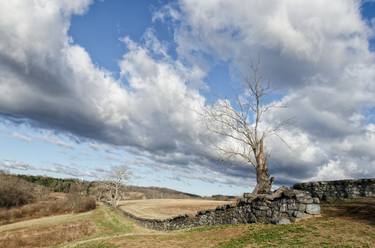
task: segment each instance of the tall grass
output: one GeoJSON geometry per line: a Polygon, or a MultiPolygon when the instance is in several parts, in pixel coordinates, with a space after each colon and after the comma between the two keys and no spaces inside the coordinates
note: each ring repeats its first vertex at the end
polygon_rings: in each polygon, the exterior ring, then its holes
{"type": "Polygon", "coordinates": [[[0,208],[0,224],[6,224],[13,223],[19,221],[53,215],[71,213],[78,213],[88,211],[96,208],[96,203],[95,199],[91,197],[79,196],[72,196],[68,195],[68,196],[62,199],[57,199],[41,201],[21,206],[22,207],[6,208],[0,208]]]}

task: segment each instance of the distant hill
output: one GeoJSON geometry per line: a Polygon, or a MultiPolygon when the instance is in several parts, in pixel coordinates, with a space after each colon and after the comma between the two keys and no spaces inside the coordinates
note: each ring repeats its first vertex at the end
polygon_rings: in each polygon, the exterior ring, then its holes
{"type": "MultiPolygon", "coordinates": [[[[14,176],[22,179],[29,182],[44,186],[55,192],[60,192],[67,193],[75,191],[83,191],[89,195],[93,195],[97,198],[101,198],[103,194],[104,182],[98,181],[83,181],[76,179],[64,179],[44,176],[24,175],[14,175],[14,176]]],[[[159,187],[126,186],[122,188],[122,193],[123,199],[163,199],[167,198],[176,199],[201,198],[199,195],[192,194],[178,191],[167,188],[159,187]]]]}
{"type": "Polygon", "coordinates": [[[159,199],[170,198],[177,199],[196,198],[200,198],[200,196],[198,195],[182,192],[175,190],[167,188],[159,187],[152,187],[132,186],[127,186],[126,189],[128,192],[132,192],[142,194],[144,199],[159,199]]]}

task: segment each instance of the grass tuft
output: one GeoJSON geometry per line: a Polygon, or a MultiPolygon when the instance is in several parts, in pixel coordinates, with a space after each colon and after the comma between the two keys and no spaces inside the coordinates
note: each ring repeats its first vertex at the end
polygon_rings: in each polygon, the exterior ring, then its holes
{"type": "Polygon", "coordinates": [[[82,244],[77,245],[72,248],[115,248],[119,247],[112,244],[107,243],[103,241],[98,241],[100,242],[93,242],[82,244]]]}

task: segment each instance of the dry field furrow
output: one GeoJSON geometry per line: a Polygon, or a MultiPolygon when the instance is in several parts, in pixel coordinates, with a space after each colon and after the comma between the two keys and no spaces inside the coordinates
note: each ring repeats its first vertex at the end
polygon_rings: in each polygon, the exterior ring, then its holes
{"type": "Polygon", "coordinates": [[[134,200],[124,201],[120,202],[120,208],[125,211],[139,217],[145,218],[156,219],[164,219],[183,214],[194,214],[201,210],[214,209],[221,205],[230,204],[233,202],[227,201],[220,201],[197,199],[152,199],[148,200],[134,200]]]}

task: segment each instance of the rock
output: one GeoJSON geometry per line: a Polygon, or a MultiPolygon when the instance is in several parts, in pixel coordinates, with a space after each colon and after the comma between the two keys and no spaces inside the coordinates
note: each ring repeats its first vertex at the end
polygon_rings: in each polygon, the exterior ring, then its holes
{"type": "Polygon", "coordinates": [[[305,198],[302,200],[299,201],[302,203],[309,204],[313,203],[313,198],[309,197],[311,198],[305,198]]]}
{"type": "Polygon", "coordinates": [[[251,193],[244,193],[243,196],[243,198],[255,198],[255,195],[251,193]]]}
{"type": "Polygon", "coordinates": [[[306,194],[305,193],[300,191],[300,193],[299,191],[296,195],[297,198],[304,198],[306,194]]]}
{"type": "Polygon", "coordinates": [[[295,215],[293,216],[299,219],[305,218],[309,216],[310,215],[297,211],[295,211],[293,215],[295,215]]]}
{"type": "Polygon", "coordinates": [[[286,204],[282,204],[280,207],[280,212],[286,212],[287,210],[287,205],[286,204]]]}
{"type": "Polygon", "coordinates": [[[306,213],[314,215],[316,215],[320,214],[320,205],[318,204],[307,204],[306,207],[306,213]]]}
{"type": "Polygon", "coordinates": [[[256,206],[253,208],[260,210],[267,210],[270,208],[266,206],[256,206]]]}
{"type": "Polygon", "coordinates": [[[302,212],[305,212],[306,208],[306,205],[301,203],[301,204],[298,205],[297,209],[302,212]]]}
{"type": "Polygon", "coordinates": [[[248,216],[247,223],[256,223],[257,221],[257,217],[256,219],[255,215],[251,214],[248,216]]]}
{"type": "Polygon", "coordinates": [[[272,215],[272,211],[271,210],[267,210],[267,214],[266,212],[267,217],[271,217],[272,215]]]}
{"type": "Polygon", "coordinates": [[[297,207],[294,201],[292,203],[291,201],[288,205],[288,209],[290,210],[294,210],[298,208],[297,207]]]}
{"type": "Polygon", "coordinates": [[[313,203],[319,204],[320,202],[319,198],[318,197],[314,197],[313,199],[313,203]]]}

